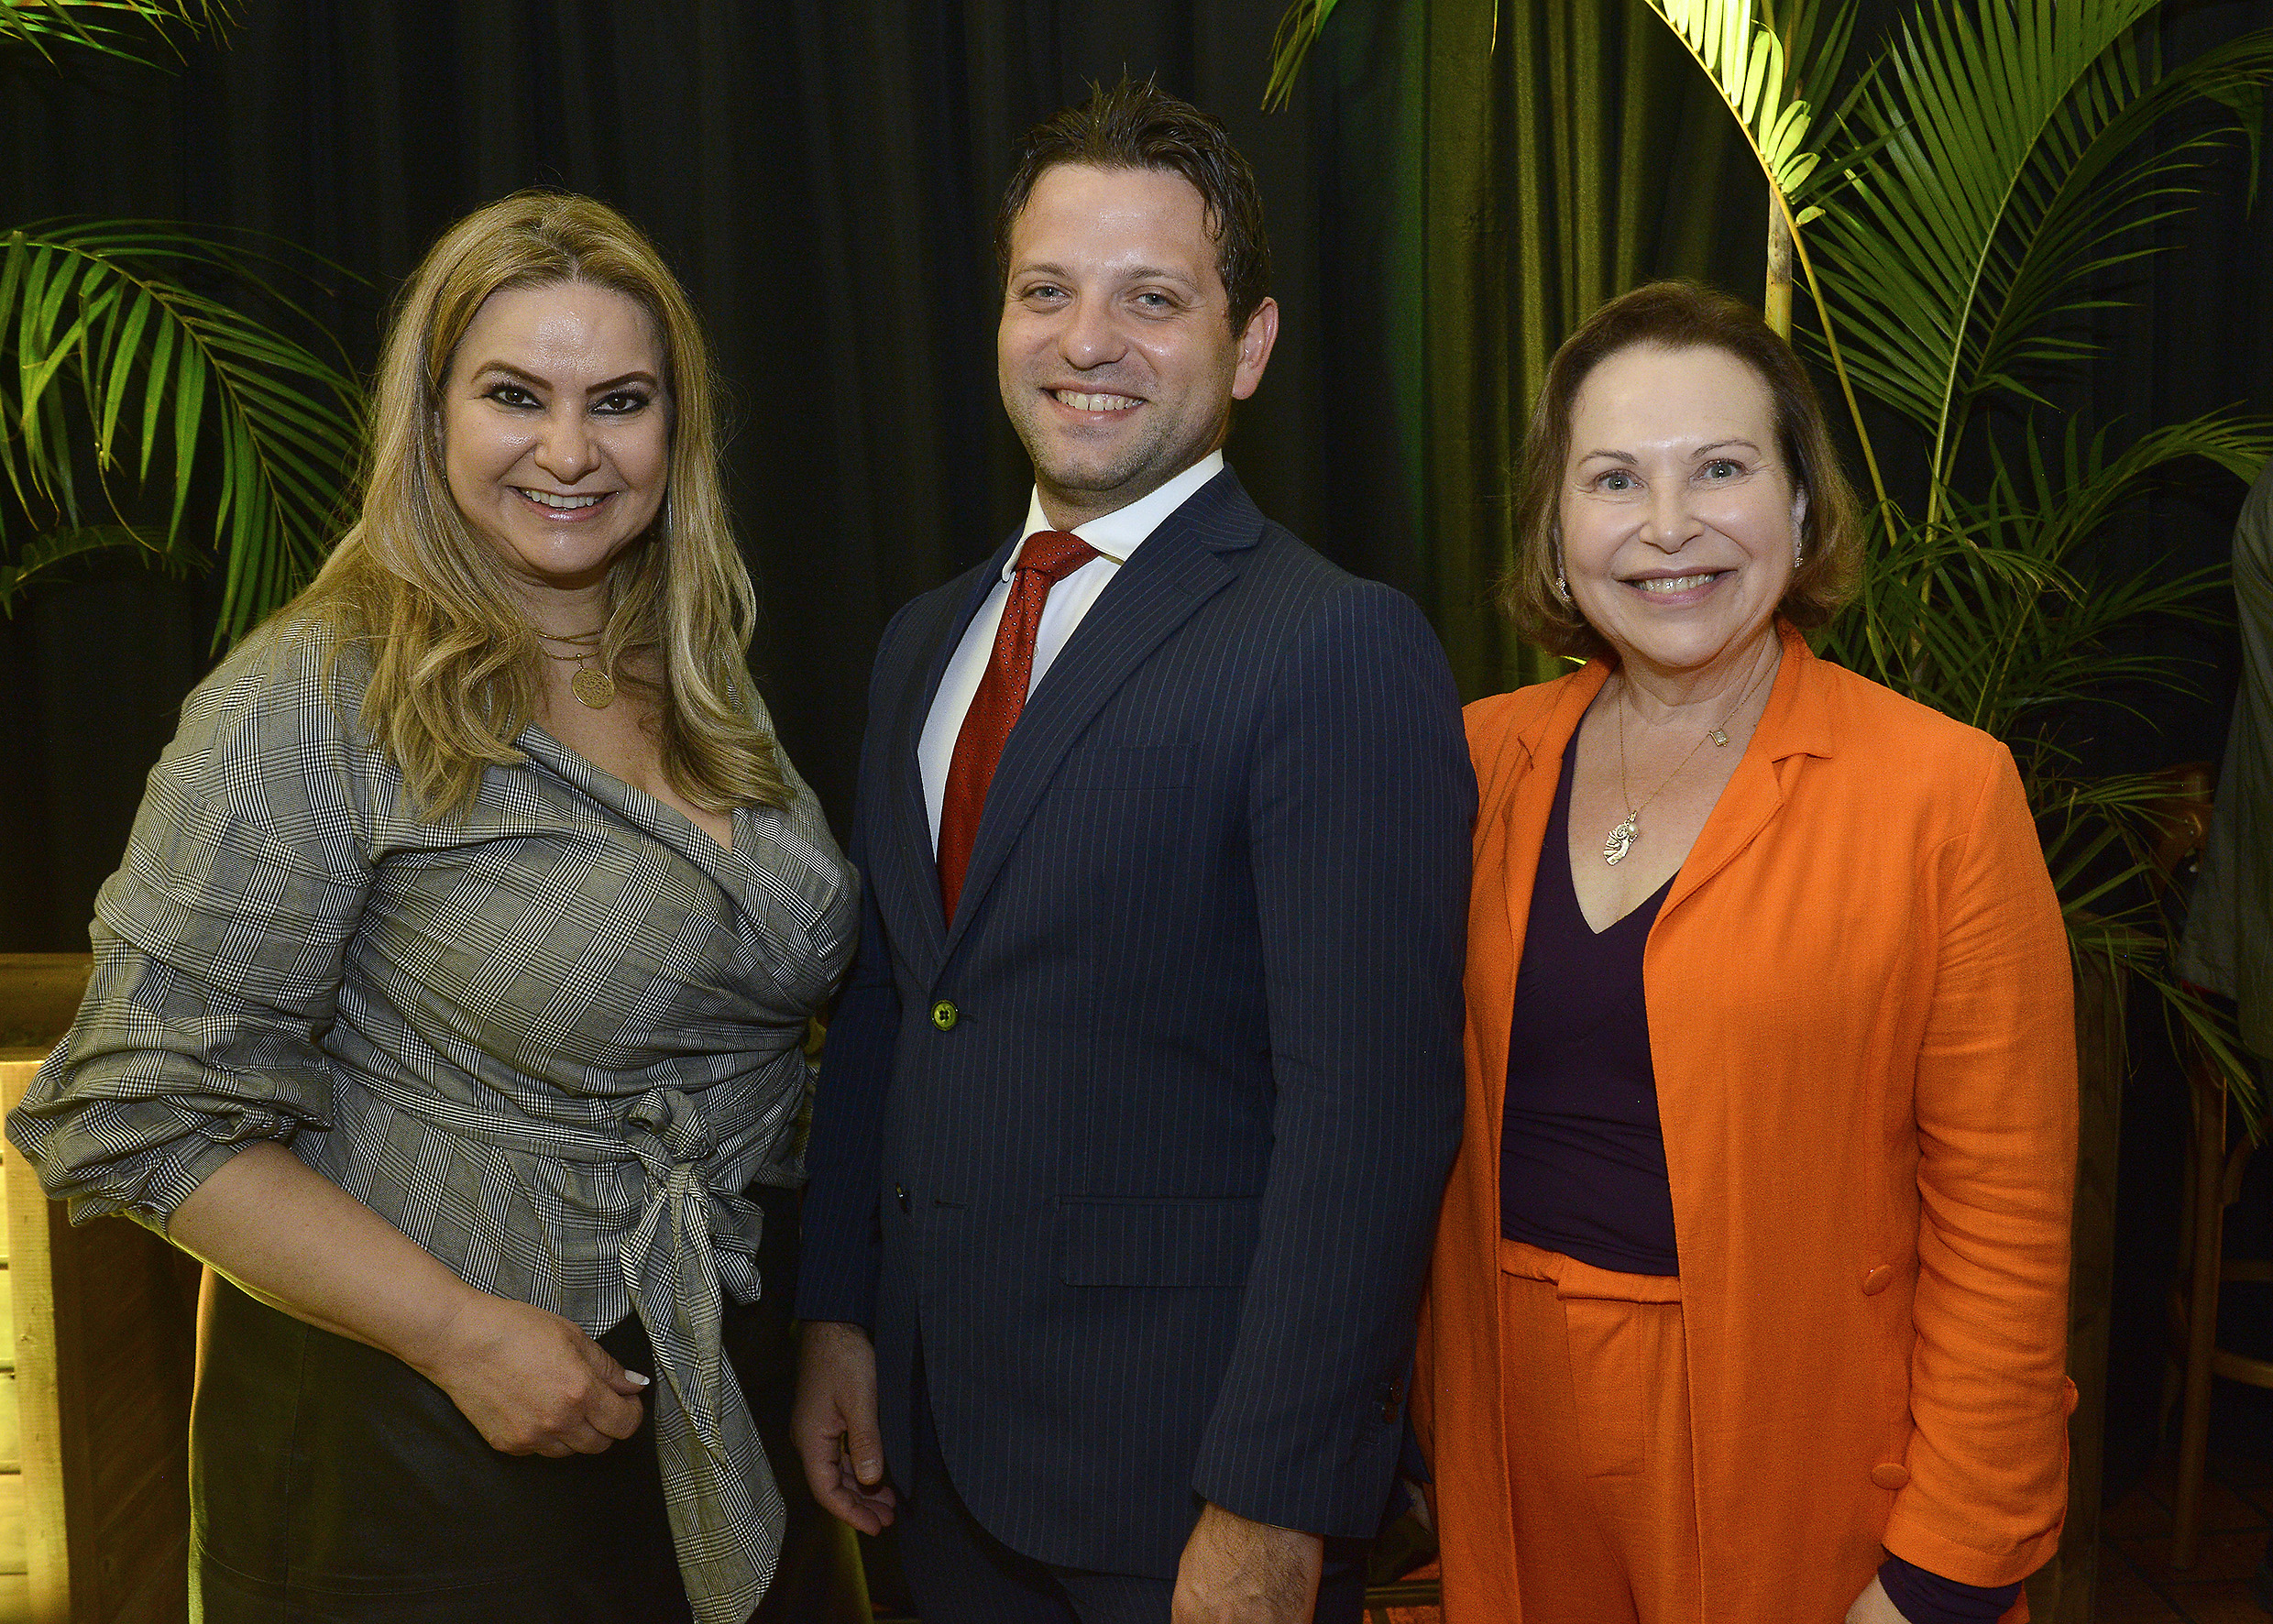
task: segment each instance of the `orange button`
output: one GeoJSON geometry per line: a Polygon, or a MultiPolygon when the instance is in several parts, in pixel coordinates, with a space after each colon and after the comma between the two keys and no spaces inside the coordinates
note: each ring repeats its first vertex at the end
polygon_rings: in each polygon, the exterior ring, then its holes
{"type": "Polygon", "coordinates": [[[1867,1271],[1862,1279],[1861,1289],[1865,1295],[1874,1295],[1883,1290],[1894,1279],[1894,1271],[1891,1266],[1881,1265],[1872,1267],[1867,1271]]]}
{"type": "Polygon", "coordinates": [[[1898,1463],[1883,1463],[1872,1467],[1869,1475],[1872,1483],[1880,1488],[1894,1491],[1903,1488],[1910,1481],[1910,1475],[1905,1466],[1898,1463]]]}

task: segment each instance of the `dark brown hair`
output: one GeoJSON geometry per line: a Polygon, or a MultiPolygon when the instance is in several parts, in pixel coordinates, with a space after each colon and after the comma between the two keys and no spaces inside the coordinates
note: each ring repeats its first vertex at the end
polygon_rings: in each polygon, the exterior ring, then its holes
{"type": "Polygon", "coordinates": [[[1609,652],[1604,640],[1556,590],[1562,551],[1559,503],[1570,450],[1572,412],[1580,389],[1596,366],[1631,346],[1718,349],[1749,367],[1769,390],[1778,449],[1795,492],[1806,497],[1799,537],[1801,560],[1778,610],[1803,630],[1826,623],[1853,593],[1861,565],[1861,522],[1815,388],[1798,357],[1751,306],[1691,281],[1667,280],[1646,284],[1602,305],[1555,353],[1535,403],[1517,471],[1514,497],[1515,561],[1499,587],[1499,604],[1527,638],[1554,653],[1591,657],[1609,652]]]}
{"type": "Polygon", "coordinates": [[[1109,89],[1097,84],[1089,99],[1027,133],[995,219],[994,243],[1000,271],[1008,276],[1012,228],[1040,176],[1051,168],[1075,163],[1103,170],[1159,170],[1181,176],[1198,192],[1217,252],[1217,268],[1228,297],[1229,324],[1235,335],[1242,333],[1268,291],[1269,260],[1260,195],[1253,172],[1217,119],[1157,88],[1151,80],[1137,84],[1126,77],[1109,89]]]}

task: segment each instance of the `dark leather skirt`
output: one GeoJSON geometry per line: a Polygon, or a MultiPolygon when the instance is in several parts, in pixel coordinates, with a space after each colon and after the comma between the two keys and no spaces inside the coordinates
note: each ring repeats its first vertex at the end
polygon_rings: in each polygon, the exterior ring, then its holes
{"type": "MultiPolygon", "coordinates": [[[[269,1309],[209,1272],[201,1333],[200,1375],[192,1420],[192,1610],[209,1624],[437,1624],[478,1619],[486,1624],[562,1624],[687,1619],[690,1615],[672,1547],[649,1417],[634,1435],[598,1454],[565,1459],[505,1455],[489,1447],[443,1391],[394,1357],[269,1309]]],[[[652,1350],[635,1317],[599,1340],[628,1368],[652,1372],[652,1350]]]]}

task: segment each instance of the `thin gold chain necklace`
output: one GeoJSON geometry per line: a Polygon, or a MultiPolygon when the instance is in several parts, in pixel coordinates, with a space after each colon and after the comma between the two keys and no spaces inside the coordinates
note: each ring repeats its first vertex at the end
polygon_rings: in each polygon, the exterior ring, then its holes
{"type": "Polygon", "coordinates": [[[570,680],[571,693],[588,708],[605,709],[616,697],[616,685],[609,670],[583,664],[594,653],[604,634],[605,628],[572,635],[537,633],[540,640],[565,643],[580,650],[576,653],[562,654],[541,647],[539,651],[550,659],[577,665],[570,680]]]}
{"type": "Polygon", "coordinates": [[[1726,729],[1768,676],[1779,667],[1781,652],[1750,684],[1718,725],[1705,731],[1684,757],[1638,807],[1632,803],[1627,783],[1627,764],[1623,724],[1625,689],[1622,686],[1616,708],[1620,764],[1620,797],[1628,808],[1625,817],[1609,832],[1601,851],[1606,864],[1614,867],[1625,858],[1640,839],[1639,817],[1697,755],[1707,740],[1721,747],[1728,742],[1726,729]]]}

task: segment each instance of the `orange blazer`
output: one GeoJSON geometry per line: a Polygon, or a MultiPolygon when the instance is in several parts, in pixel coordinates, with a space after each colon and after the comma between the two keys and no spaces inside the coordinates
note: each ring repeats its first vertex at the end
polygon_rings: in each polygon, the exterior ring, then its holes
{"type": "MultiPolygon", "coordinates": [[[[1983,1586],[2019,1580],[2054,1553],[2066,1508],[2066,1300],[2077,1099],[2070,965],[2059,906],[2009,752],[1994,740],[1813,655],[1786,625],[1783,662],[1760,727],[1656,917],[1643,954],[1645,994],[1680,1257],[1705,1610],[1707,1624],[1837,1624],[1889,1550],[1934,1573],[1983,1586]]],[[[1599,660],[1565,678],[1470,705],[1466,721],[1480,788],[1467,963],[1466,1137],[1448,1188],[1423,1314],[1414,1417],[1433,1469],[1448,1624],[1520,1621],[1521,1580],[1510,1557],[1501,1383],[1497,1287],[1501,1127],[1512,998],[1537,863],[1565,748],[1609,671],[1599,660]]]]}

